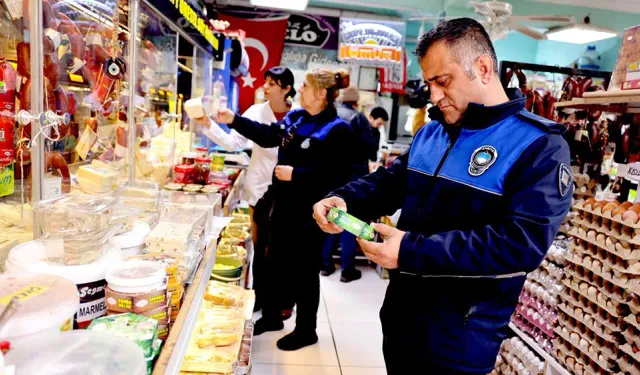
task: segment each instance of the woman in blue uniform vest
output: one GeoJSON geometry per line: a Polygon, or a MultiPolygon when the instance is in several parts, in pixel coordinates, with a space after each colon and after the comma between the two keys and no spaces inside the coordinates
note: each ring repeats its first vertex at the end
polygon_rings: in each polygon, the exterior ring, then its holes
{"type": "Polygon", "coordinates": [[[278,341],[278,349],[292,351],[317,343],[316,324],[320,293],[319,271],[321,264],[322,249],[326,236],[316,225],[312,217],[314,203],[336,188],[350,180],[352,159],[350,150],[354,137],[351,127],[338,117],[334,104],[340,90],[349,86],[349,72],[342,70],[335,72],[324,69],[308,71],[299,90],[302,108],[290,111],[282,121],[269,125],[264,125],[236,115],[232,111],[224,110],[217,114],[216,121],[226,124],[263,148],[279,147],[278,160],[270,190],[275,198],[270,217],[270,238],[267,252],[270,272],[269,285],[265,287],[267,296],[263,310],[263,316],[256,324],[254,334],[284,329],[278,300],[284,295],[291,296],[297,305],[296,330],[278,341]]]}

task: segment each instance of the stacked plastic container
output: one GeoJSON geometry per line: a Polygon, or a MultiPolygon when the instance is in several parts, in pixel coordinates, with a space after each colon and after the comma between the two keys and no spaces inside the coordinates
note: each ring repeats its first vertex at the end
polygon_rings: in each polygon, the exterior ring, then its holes
{"type": "Polygon", "coordinates": [[[107,243],[114,235],[120,231],[121,226],[111,221],[116,205],[116,199],[109,197],[100,197],[84,195],[73,195],[67,194],[48,200],[40,201],[33,206],[33,210],[39,223],[42,234],[41,239],[45,245],[51,258],[60,258],[65,265],[75,265],[92,263],[103,255],[107,243]]]}

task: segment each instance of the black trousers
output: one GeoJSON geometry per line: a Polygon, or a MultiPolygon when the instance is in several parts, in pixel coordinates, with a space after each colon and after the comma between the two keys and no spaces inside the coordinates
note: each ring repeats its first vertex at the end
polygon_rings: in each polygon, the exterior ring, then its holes
{"type": "Polygon", "coordinates": [[[462,372],[456,369],[447,368],[433,363],[424,358],[419,358],[408,354],[407,349],[407,341],[393,340],[388,337],[383,337],[383,352],[388,375],[454,375],[486,375],[486,372],[462,372]]]}
{"type": "Polygon", "coordinates": [[[265,263],[265,289],[266,299],[264,300],[263,317],[267,319],[282,320],[280,310],[293,303],[297,306],[296,327],[297,331],[315,332],[317,324],[317,313],[320,297],[320,284],[319,273],[321,265],[322,249],[325,242],[326,236],[311,218],[311,212],[290,209],[278,210],[277,205],[271,217],[271,231],[269,239],[268,252],[265,263]]]}

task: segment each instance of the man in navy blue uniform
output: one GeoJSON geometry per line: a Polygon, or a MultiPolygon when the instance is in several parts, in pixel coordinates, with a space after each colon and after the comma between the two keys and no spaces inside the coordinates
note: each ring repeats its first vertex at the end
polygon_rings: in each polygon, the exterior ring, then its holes
{"type": "Polygon", "coordinates": [[[434,108],[430,113],[431,121],[418,132],[410,149],[392,164],[339,189],[314,206],[314,217],[322,229],[337,234],[341,229],[325,220],[330,207],[341,208],[366,221],[403,209],[397,229],[382,225],[374,225],[385,241],[378,243],[358,240],[369,259],[391,270],[391,279],[380,315],[384,338],[383,350],[388,374],[427,374],[431,375],[486,374],[491,371],[528,272],[533,271],[541,262],[570,206],[573,185],[568,146],[562,137],[564,126],[534,115],[524,109],[524,99],[519,91],[503,90],[497,72],[497,58],[488,34],[476,20],[461,18],[442,23],[421,37],[416,48],[424,79],[430,87],[434,108]]]}

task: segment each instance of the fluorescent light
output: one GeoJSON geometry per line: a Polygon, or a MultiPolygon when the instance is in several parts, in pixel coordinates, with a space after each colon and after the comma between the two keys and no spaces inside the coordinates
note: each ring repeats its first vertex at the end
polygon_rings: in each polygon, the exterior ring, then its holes
{"type": "Polygon", "coordinates": [[[599,28],[589,24],[578,24],[576,25],[568,26],[550,30],[546,32],[547,39],[557,41],[578,44],[583,44],[590,43],[618,36],[618,33],[614,30],[602,28],[599,28]]]}
{"type": "Polygon", "coordinates": [[[308,4],[309,0],[251,0],[251,5],[257,6],[290,10],[300,11],[305,10],[308,4]]]}

